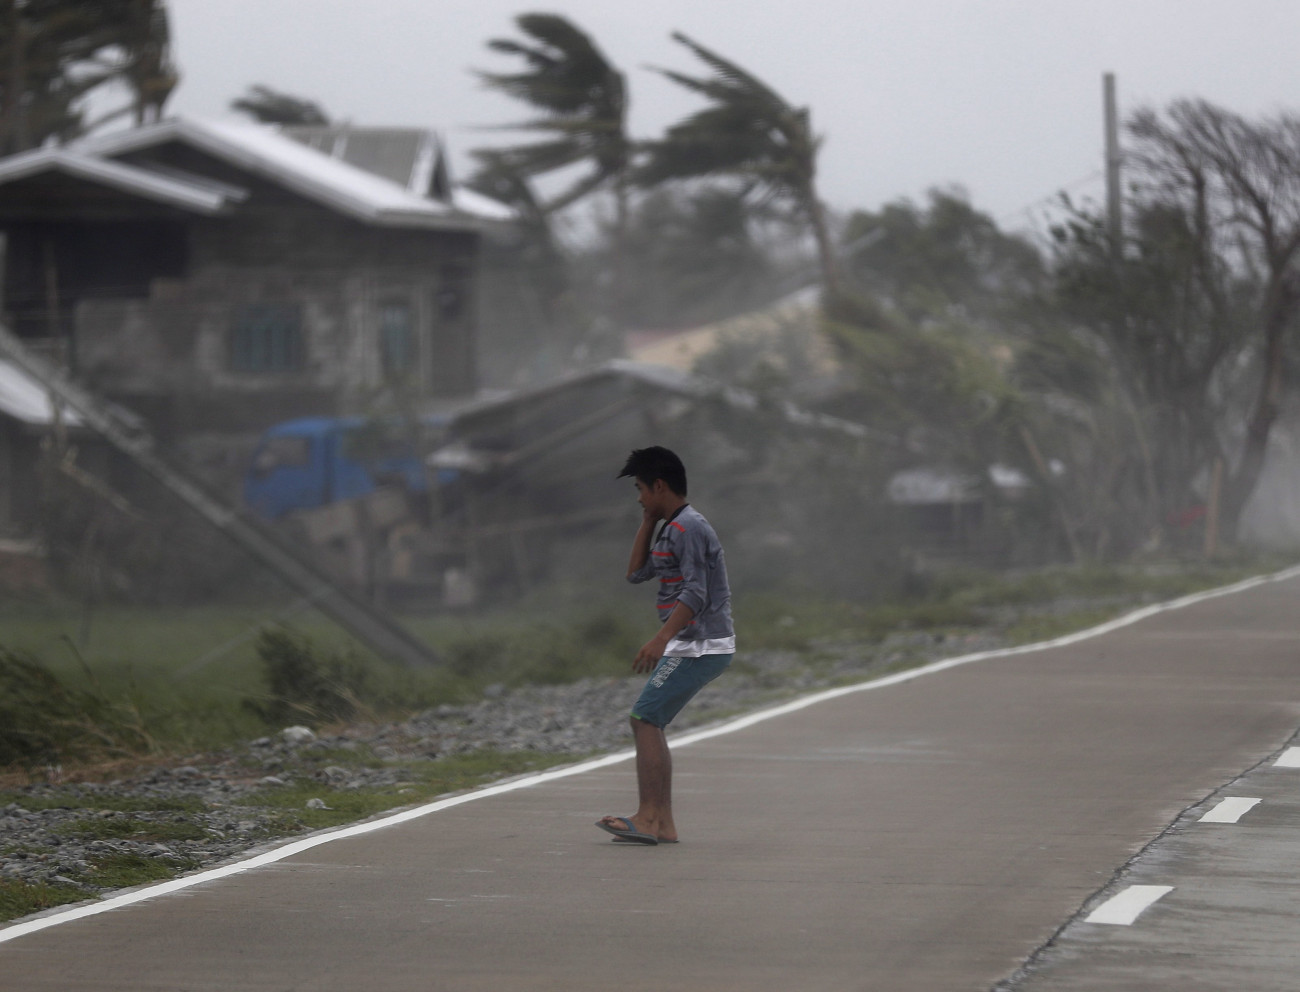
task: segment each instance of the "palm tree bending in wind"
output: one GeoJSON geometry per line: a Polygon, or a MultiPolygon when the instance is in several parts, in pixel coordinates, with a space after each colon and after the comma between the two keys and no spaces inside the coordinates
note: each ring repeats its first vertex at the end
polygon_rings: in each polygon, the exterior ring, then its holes
{"type": "Polygon", "coordinates": [[[713,71],[709,76],[697,77],[666,69],[655,69],[668,79],[707,98],[711,104],[671,126],[662,140],[645,145],[646,160],[635,172],[639,183],[648,186],[671,180],[716,175],[735,175],[745,181],[747,190],[760,189],[768,196],[788,200],[809,224],[816,243],[824,290],[834,293],[838,286],[837,269],[824,210],[815,187],[816,159],[820,141],[812,132],[809,108],[796,108],[754,75],[677,31],[671,37],[688,48],[713,71]]]}
{"type": "Polygon", "coordinates": [[[524,14],[515,21],[530,43],[498,38],[488,42],[491,49],[523,58],[527,70],[514,74],[479,72],[486,85],[544,111],[544,117],[506,127],[552,135],[549,140],[492,150],[500,165],[528,178],[586,163],[590,169],[543,206],[548,213],[561,209],[604,185],[622,186],[631,158],[632,144],[626,133],[627,98],[624,75],[613,67],[588,36],[560,15],[524,14]]]}
{"type": "Polygon", "coordinates": [[[628,213],[628,175],[634,148],[627,132],[627,91],[624,75],[612,66],[588,35],[560,15],[532,13],[518,16],[515,23],[528,40],[494,39],[489,42],[490,49],[523,59],[525,70],[517,73],[477,72],[488,87],[518,99],[543,112],[544,116],[507,127],[547,134],[547,140],[501,148],[477,150],[475,155],[482,165],[478,179],[482,182],[530,180],[542,175],[585,165],[587,169],[558,194],[538,204],[543,214],[549,215],[604,187],[613,191],[615,203],[614,282],[615,313],[621,316],[622,283],[621,258],[628,213]]]}

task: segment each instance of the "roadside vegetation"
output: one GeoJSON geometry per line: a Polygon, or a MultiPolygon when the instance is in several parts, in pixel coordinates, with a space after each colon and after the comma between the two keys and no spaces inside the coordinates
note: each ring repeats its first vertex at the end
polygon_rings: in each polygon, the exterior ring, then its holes
{"type": "MultiPolygon", "coordinates": [[[[321,727],[396,718],[440,705],[470,702],[500,689],[621,677],[647,630],[639,603],[628,599],[587,608],[504,610],[473,615],[412,618],[407,622],[444,660],[435,670],[409,671],[378,660],[317,617],[298,618],[291,623],[268,622],[243,609],[156,610],[101,608],[90,638],[80,647],[69,632],[70,616],[55,609],[8,611],[0,644],[0,767],[10,779],[46,777],[49,768],[114,770],[131,761],[164,761],[250,739],[292,724],[321,727]]],[[[826,645],[870,645],[918,633],[943,638],[984,632],[1017,644],[1088,626],[1140,604],[1178,596],[1284,566],[1283,559],[1255,557],[1209,562],[1060,567],[999,574],[956,570],[918,579],[892,597],[869,603],[811,593],[738,594],[734,608],[745,651],[783,651],[811,660],[826,645]]]]}

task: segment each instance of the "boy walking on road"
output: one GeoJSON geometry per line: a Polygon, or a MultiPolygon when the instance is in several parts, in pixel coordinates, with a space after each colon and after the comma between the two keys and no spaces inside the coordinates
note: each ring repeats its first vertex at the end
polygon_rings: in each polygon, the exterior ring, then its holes
{"type": "Polygon", "coordinates": [[[723,550],[710,523],[687,502],[686,470],[677,455],[665,448],[657,446],[633,450],[618,477],[633,477],[643,512],[628,564],[627,579],[635,584],[658,578],[657,612],[662,627],[637,653],[632,666],[634,673],[653,673],[632,709],[631,724],[635,740],[639,806],[631,817],[606,816],[595,824],[619,840],[645,844],[676,843],[678,838],[671,807],[671,758],[663,730],[700,689],[723,672],[735,653],[735,639],[730,610],[730,594],[723,550]],[[662,520],[657,537],[653,532],[662,520]]]}

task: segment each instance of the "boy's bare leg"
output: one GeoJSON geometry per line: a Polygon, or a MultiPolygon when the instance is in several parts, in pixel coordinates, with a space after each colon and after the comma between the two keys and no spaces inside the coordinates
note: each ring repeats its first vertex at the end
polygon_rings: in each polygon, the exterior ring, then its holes
{"type": "MultiPolygon", "coordinates": [[[[636,745],[636,765],[638,781],[639,805],[636,813],[629,818],[638,830],[656,837],[662,841],[676,841],[677,837],[671,806],[671,757],[663,729],[632,717],[631,722],[636,745]]],[[[613,817],[606,817],[606,822],[613,821],[613,817]]]]}
{"type": "Polygon", "coordinates": [[[671,805],[671,757],[663,729],[634,718],[631,720],[636,744],[636,763],[638,780],[639,806],[637,813],[632,819],[642,828],[662,840],[677,840],[671,805]]]}

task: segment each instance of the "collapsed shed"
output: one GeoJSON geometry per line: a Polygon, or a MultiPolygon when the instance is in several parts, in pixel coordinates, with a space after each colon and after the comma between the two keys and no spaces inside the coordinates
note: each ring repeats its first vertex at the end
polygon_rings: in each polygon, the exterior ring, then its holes
{"type": "Polygon", "coordinates": [[[448,414],[442,441],[429,456],[428,465],[446,481],[439,487],[434,530],[463,536],[466,568],[480,583],[522,586],[553,569],[558,555],[575,541],[623,540],[637,513],[629,481],[614,478],[631,448],[657,443],[679,450],[687,460],[694,488],[718,503],[728,502],[735,491],[754,484],[758,468],[746,448],[759,443],[806,443],[808,430],[827,432],[855,445],[871,435],[863,426],[801,409],[789,403],[766,404],[756,395],[670,368],[626,360],[614,360],[542,386],[506,392],[464,404],[448,414]]]}

